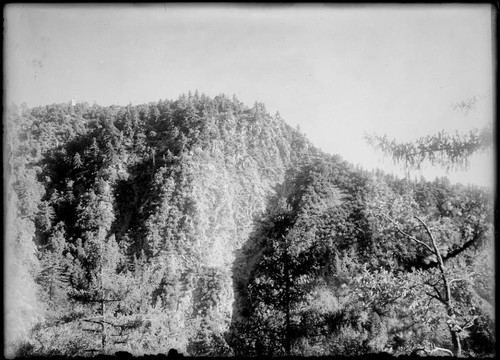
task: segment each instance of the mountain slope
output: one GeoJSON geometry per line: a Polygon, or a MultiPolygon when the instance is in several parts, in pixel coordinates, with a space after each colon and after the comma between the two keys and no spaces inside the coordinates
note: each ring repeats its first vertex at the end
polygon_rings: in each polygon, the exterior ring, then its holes
{"type": "MultiPolygon", "coordinates": [[[[369,288],[373,277],[385,284],[419,282],[425,285],[426,276],[436,276],[436,260],[402,235],[384,216],[389,217],[414,236],[426,236],[410,219],[419,215],[432,226],[447,252],[444,258],[454,270],[464,261],[472,265],[478,285],[459,301],[464,319],[473,319],[472,340],[463,342],[468,352],[482,353],[477,343],[491,343],[487,306],[479,301],[491,302],[488,264],[473,259],[491,245],[491,206],[485,191],[435,182],[413,182],[362,172],[336,157],[323,154],[279,117],[268,114],[261,103],[249,108],[234,98],[187,93],[175,101],[165,100],[139,106],[57,105],[13,108],[8,114],[11,154],[11,204],[18,204],[10,219],[12,234],[7,240],[13,263],[21,267],[18,278],[8,277],[11,314],[23,313],[23,320],[9,339],[9,355],[113,353],[122,349],[134,354],[165,353],[171,348],[193,355],[269,354],[344,354],[350,351],[410,351],[428,341],[447,346],[446,329],[413,327],[423,335],[415,341],[401,335],[403,345],[394,345],[404,324],[394,320],[409,306],[423,308],[414,298],[426,296],[424,287],[400,304],[384,304],[385,291],[369,288]],[[378,302],[372,303],[362,300],[368,292],[378,302]],[[377,269],[388,270],[381,280],[377,269]],[[21,292],[23,301],[12,301],[21,292]]],[[[430,320],[442,327],[442,309],[437,306],[430,313],[430,320]]]]}
{"type": "MultiPolygon", "coordinates": [[[[252,224],[252,218],[262,210],[273,187],[282,180],[287,167],[317,153],[304,137],[279,118],[270,116],[261,103],[247,109],[237,100],[219,96],[212,100],[203,95],[187,94],[174,101],[163,101],[143,106],[111,107],[60,104],[30,109],[21,107],[10,119],[18,128],[13,134],[17,140],[12,145],[16,161],[27,162],[30,170],[16,166],[14,173],[23,175],[29,171],[35,174],[37,186],[44,190],[39,198],[28,199],[35,210],[31,218],[37,229],[32,233],[41,260],[55,255],[68,259],[61,271],[68,274],[69,283],[62,284],[61,292],[83,307],[82,294],[95,302],[118,290],[105,287],[101,261],[104,251],[100,244],[109,241],[116,244],[127,265],[115,264],[125,283],[137,280],[139,263],[142,271],[153,271],[145,295],[149,308],[157,306],[177,314],[181,335],[169,345],[185,351],[195,324],[189,325],[198,309],[193,295],[205,290],[197,279],[208,272],[224,274],[223,292],[228,295],[216,305],[223,308],[222,328],[228,328],[232,303],[232,284],[228,276],[234,256],[233,252],[246,240],[252,224]],[[57,230],[64,237],[63,246],[57,249],[53,244],[57,230]]],[[[128,348],[134,352],[168,350],[153,344],[135,344],[131,341],[128,348]]],[[[105,319],[107,310],[88,309],[87,318],[93,312],[105,319]]],[[[130,294],[120,294],[126,303],[130,294]]]]}

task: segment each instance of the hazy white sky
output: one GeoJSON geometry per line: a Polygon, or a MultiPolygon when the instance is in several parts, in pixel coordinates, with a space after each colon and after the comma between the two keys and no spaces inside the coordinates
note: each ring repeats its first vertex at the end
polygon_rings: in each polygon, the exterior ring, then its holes
{"type": "MultiPolygon", "coordinates": [[[[256,101],[263,102],[273,115],[277,110],[292,127],[298,125],[313,143],[326,152],[339,154],[345,159],[368,169],[376,167],[394,171],[390,161],[384,159],[364,142],[364,132],[384,134],[403,140],[409,140],[441,130],[462,131],[493,121],[493,61],[491,7],[483,5],[306,6],[290,5],[268,6],[217,5],[156,5],[77,6],[73,5],[8,5],[4,8],[5,34],[5,101],[34,106],[78,100],[102,105],[147,103],[161,99],[175,99],[182,93],[196,89],[212,97],[220,93],[236,96],[250,107],[256,101]],[[453,109],[453,104],[473,96],[487,96],[467,115],[453,109]]],[[[474,158],[469,171],[447,174],[452,181],[485,185],[492,184],[493,155],[474,158]]],[[[430,179],[446,173],[429,168],[423,173],[430,179]]]]}

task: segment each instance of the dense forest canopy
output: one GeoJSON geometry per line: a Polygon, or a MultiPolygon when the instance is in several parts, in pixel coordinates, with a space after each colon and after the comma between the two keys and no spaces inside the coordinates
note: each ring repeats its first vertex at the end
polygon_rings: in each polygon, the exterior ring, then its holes
{"type": "Polygon", "coordinates": [[[137,355],[167,353],[172,347],[188,355],[345,355],[387,352],[395,355],[416,352],[438,352],[479,356],[494,354],[493,227],[492,194],[486,189],[449,183],[445,178],[433,181],[400,179],[377,172],[366,172],[315,148],[300,132],[290,127],[278,114],[271,116],[261,103],[247,107],[234,97],[222,95],[211,98],[197,92],[182,95],[176,100],[165,100],[137,106],[102,106],[83,103],[33,107],[11,105],[6,112],[9,180],[7,197],[6,278],[6,355],[92,355],[123,350],[137,355]]]}

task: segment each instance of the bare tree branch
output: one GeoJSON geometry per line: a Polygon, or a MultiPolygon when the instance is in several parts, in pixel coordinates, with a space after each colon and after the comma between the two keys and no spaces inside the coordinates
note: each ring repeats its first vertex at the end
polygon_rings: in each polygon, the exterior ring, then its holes
{"type": "Polygon", "coordinates": [[[431,294],[433,293],[426,292],[426,294],[436,299],[440,302],[446,305],[447,305],[447,303],[445,299],[443,297],[439,291],[436,286],[432,286],[432,288],[436,294],[437,295],[431,294]]]}
{"type": "Polygon", "coordinates": [[[424,226],[427,233],[431,240],[434,251],[433,251],[437,257],[440,271],[446,293],[446,299],[445,297],[447,307],[451,308],[451,293],[449,284],[445,273],[443,260],[435,239],[433,234],[428,226],[422,219],[417,216],[414,217],[424,226]]]}
{"type": "Polygon", "coordinates": [[[442,299],[439,297],[431,293],[427,292],[425,293],[430,297],[435,299],[441,302],[442,302],[442,299]]]}
{"type": "Polygon", "coordinates": [[[412,240],[424,246],[430,251],[433,253],[434,253],[433,249],[427,244],[402,230],[396,222],[385,214],[382,214],[382,216],[391,222],[398,231],[402,234],[406,236],[412,240]]]}

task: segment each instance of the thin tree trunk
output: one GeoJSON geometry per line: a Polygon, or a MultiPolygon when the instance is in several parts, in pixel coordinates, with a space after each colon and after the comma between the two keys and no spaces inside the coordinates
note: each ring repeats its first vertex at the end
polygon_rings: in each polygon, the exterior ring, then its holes
{"type": "MultiPolygon", "coordinates": [[[[454,324],[452,323],[448,325],[452,340],[453,347],[454,353],[455,356],[459,357],[462,355],[462,351],[460,339],[458,335],[458,333],[454,328],[454,324]]],[[[450,310],[448,314],[451,316],[453,315],[453,309],[450,308],[450,310]]]]}
{"type": "MultiPolygon", "coordinates": [[[[286,355],[290,355],[291,349],[291,342],[290,319],[290,283],[289,268],[288,249],[288,245],[286,242],[285,245],[284,273],[285,279],[285,319],[286,323],[285,340],[285,351],[286,355]]],[[[287,241],[285,238],[285,242],[287,241]]]]}
{"type": "MultiPolygon", "coordinates": [[[[432,244],[433,250],[437,258],[438,262],[438,267],[440,271],[443,284],[445,292],[445,296],[441,300],[446,307],[448,316],[452,319],[456,318],[455,317],[455,313],[452,301],[450,285],[446,276],[443,260],[435,239],[432,232],[424,221],[418,217],[415,218],[424,226],[426,231],[430,238],[432,244]]],[[[452,321],[448,326],[451,336],[455,356],[461,356],[461,346],[460,339],[457,332],[455,328],[454,329],[455,325],[452,321]]]]}
{"type": "Polygon", "coordinates": [[[103,353],[105,353],[106,349],[106,341],[105,316],[105,306],[104,295],[101,303],[102,305],[102,315],[103,319],[102,326],[102,339],[101,337],[103,353]]]}
{"type": "Polygon", "coordinates": [[[105,355],[106,349],[106,337],[105,320],[106,322],[105,315],[105,305],[104,282],[104,268],[103,263],[104,265],[103,248],[103,239],[100,239],[100,260],[101,290],[101,300],[102,324],[102,336],[101,334],[102,350],[105,355]]]}

